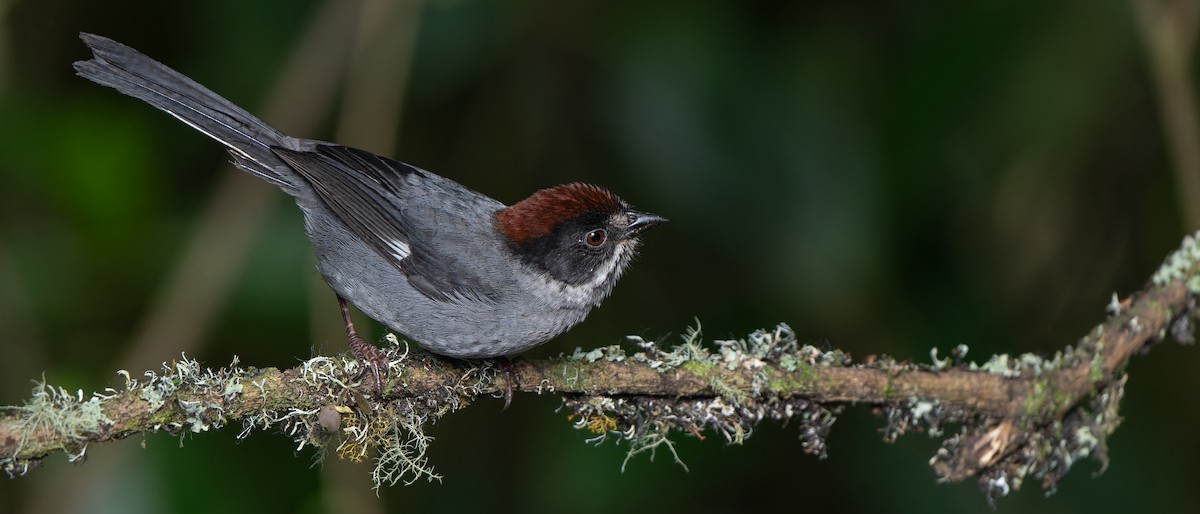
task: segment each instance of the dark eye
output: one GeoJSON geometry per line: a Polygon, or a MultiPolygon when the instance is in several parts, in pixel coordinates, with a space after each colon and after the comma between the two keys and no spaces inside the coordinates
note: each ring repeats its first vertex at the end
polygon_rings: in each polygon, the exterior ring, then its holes
{"type": "Polygon", "coordinates": [[[592,247],[599,247],[605,243],[607,239],[607,231],[601,228],[597,228],[587,233],[584,238],[586,244],[592,247]]]}

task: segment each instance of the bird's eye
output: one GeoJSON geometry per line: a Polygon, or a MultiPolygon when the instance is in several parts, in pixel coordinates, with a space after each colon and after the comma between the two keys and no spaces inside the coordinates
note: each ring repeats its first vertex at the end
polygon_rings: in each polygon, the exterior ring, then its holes
{"type": "Polygon", "coordinates": [[[599,247],[605,243],[607,239],[607,234],[606,230],[602,228],[598,228],[587,233],[584,238],[584,242],[591,247],[599,247]]]}

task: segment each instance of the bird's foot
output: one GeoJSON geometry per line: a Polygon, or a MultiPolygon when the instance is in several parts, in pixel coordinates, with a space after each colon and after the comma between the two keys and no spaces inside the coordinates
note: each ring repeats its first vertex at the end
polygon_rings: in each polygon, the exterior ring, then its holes
{"type": "Polygon", "coordinates": [[[383,394],[383,379],[386,378],[389,367],[389,361],[382,350],[375,346],[365,342],[357,333],[349,313],[347,302],[339,294],[338,301],[346,328],[350,352],[359,363],[364,366],[357,378],[370,371],[373,377],[376,394],[383,394]]]}
{"type": "Polygon", "coordinates": [[[515,371],[515,367],[511,359],[507,357],[501,357],[497,359],[501,370],[505,377],[504,398],[505,402],[501,412],[505,412],[512,403],[514,384],[519,388],[519,376],[515,371]]]}

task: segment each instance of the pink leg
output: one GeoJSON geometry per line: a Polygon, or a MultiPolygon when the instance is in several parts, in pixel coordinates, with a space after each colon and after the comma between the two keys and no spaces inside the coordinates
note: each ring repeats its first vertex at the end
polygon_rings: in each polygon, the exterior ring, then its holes
{"type": "Polygon", "coordinates": [[[383,393],[383,388],[380,367],[383,366],[385,376],[388,362],[383,352],[375,346],[367,343],[357,334],[350,316],[348,305],[345,299],[338,295],[338,301],[342,316],[346,324],[350,352],[359,363],[369,368],[373,376],[377,393],[383,393]]]}

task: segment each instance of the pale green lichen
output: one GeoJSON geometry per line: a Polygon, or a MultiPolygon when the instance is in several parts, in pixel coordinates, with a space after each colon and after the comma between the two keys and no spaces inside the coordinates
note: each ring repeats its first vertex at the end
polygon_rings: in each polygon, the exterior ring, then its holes
{"type": "Polygon", "coordinates": [[[1099,350],[1091,343],[1083,345],[1077,352],[1068,347],[1065,351],[1056,353],[1051,359],[1032,353],[1023,353],[1014,358],[1006,354],[994,355],[982,364],[971,362],[966,365],[967,369],[974,371],[981,371],[1009,378],[1016,378],[1024,375],[1033,376],[1038,376],[1072,366],[1077,363],[1079,358],[1095,356],[1099,350]]]}
{"type": "MultiPolygon", "coordinates": [[[[791,328],[783,323],[771,330],[758,330],[741,339],[720,340],[704,345],[699,322],[684,333],[680,344],[667,348],[637,335],[626,338],[639,349],[632,353],[617,344],[562,357],[562,381],[573,388],[588,389],[595,362],[641,362],[661,373],[688,373],[705,381],[715,396],[666,398],[631,395],[582,395],[563,398],[579,429],[595,434],[585,441],[594,445],[610,440],[629,445],[622,471],[636,454],[653,454],[665,446],[682,467],[683,463],[671,437],[711,431],[722,436],[728,444],[743,444],[760,421],[770,419],[797,425],[803,450],[825,457],[825,439],[841,407],[831,409],[790,394],[819,384],[819,368],[850,365],[848,354],[800,344],[791,328]],[[727,382],[720,378],[729,369],[742,376],[727,382]]],[[[342,357],[315,357],[304,362],[291,379],[328,403],[317,409],[266,409],[242,419],[241,439],[257,428],[272,428],[293,437],[299,450],[306,446],[329,447],[335,439],[337,456],[359,462],[376,455],[372,478],[376,487],[425,480],[440,480],[425,457],[431,438],[423,432],[426,424],[460,408],[486,391],[494,391],[499,367],[490,359],[469,364],[458,380],[443,391],[413,400],[380,404],[349,390],[366,376],[356,361],[342,357]]],[[[174,433],[200,432],[221,427],[226,422],[224,401],[257,391],[266,394],[268,385],[234,363],[214,371],[186,357],[162,367],[161,373],[147,372],[142,382],[121,371],[127,387],[152,410],[178,409],[184,421],[154,427],[174,433]],[[191,400],[204,392],[206,400],[191,400]]],[[[1093,456],[1103,461],[1105,440],[1119,422],[1115,406],[1122,390],[1108,390],[1084,409],[1090,420],[1076,417],[1044,427],[1033,453],[1023,450],[979,475],[992,496],[1019,488],[1026,475],[1050,476],[1050,485],[1079,458],[1093,456]]],[[[900,363],[890,356],[869,357],[863,366],[894,373],[915,370],[977,369],[1007,377],[1031,377],[1088,362],[1091,380],[1102,381],[1100,327],[1074,348],[1069,347],[1048,359],[1032,354],[994,356],[982,364],[963,363],[968,347],[958,344],[945,359],[931,349],[931,365],[900,363]]],[[[883,436],[889,441],[914,428],[938,437],[948,422],[971,426],[964,412],[947,410],[938,399],[909,396],[909,391],[896,391],[889,377],[884,387],[880,409],[888,421],[883,436]]],[[[80,392],[73,408],[84,429],[31,414],[29,423],[65,430],[63,440],[109,422],[103,415],[102,401],[118,393],[97,394],[85,402],[80,392]]],[[[391,382],[406,388],[401,361],[419,359],[408,365],[446,366],[443,360],[410,349],[389,333],[387,349],[391,382]]],[[[1029,417],[1065,407],[1070,398],[1039,380],[1024,401],[1029,417]]],[[[42,384],[50,393],[37,394],[27,407],[43,402],[62,402],[71,396],[42,384]]],[[[953,458],[959,435],[946,441],[935,460],[953,458]]],[[[30,463],[10,459],[0,462],[10,474],[21,472],[30,463]]],[[[68,449],[68,455],[82,456],[86,446],[68,449]]],[[[554,392],[548,379],[537,390],[554,392]]]]}
{"type": "Polygon", "coordinates": [[[935,347],[930,350],[930,355],[933,369],[939,370],[944,369],[950,366],[952,359],[948,357],[944,359],[938,359],[938,349],[939,348],[935,347]]]}
{"type": "Polygon", "coordinates": [[[790,372],[794,372],[798,369],[798,364],[797,360],[795,356],[791,354],[785,354],[780,357],[779,367],[786,371],[790,372]]]}
{"type": "Polygon", "coordinates": [[[624,349],[619,345],[610,345],[602,348],[602,351],[604,359],[609,362],[620,362],[626,360],[626,354],[624,349]]]}
{"type": "Polygon", "coordinates": [[[597,348],[583,355],[584,360],[590,363],[600,360],[604,357],[604,352],[601,348],[597,348]]]}
{"type": "Polygon", "coordinates": [[[156,410],[162,406],[169,394],[164,394],[164,392],[158,388],[148,387],[149,388],[144,388],[140,391],[139,398],[147,402],[151,410],[156,410]]]}
{"type": "MultiPolygon", "coordinates": [[[[82,458],[86,449],[85,437],[104,432],[113,422],[103,415],[105,402],[119,397],[124,401],[144,402],[141,406],[133,405],[152,421],[145,429],[181,435],[217,430],[227,424],[226,405],[251,391],[260,394],[262,409],[241,417],[242,429],[236,436],[244,439],[255,429],[275,429],[295,439],[297,451],[307,446],[323,447],[336,438],[338,456],[359,460],[377,451],[372,477],[376,487],[425,478],[433,480],[439,479],[424,458],[430,438],[422,430],[426,422],[458,408],[485,390],[492,390],[498,368],[490,361],[482,361],[468,370],[455,385],[402,408],[394,404],[378,404],[349,389],[364,375],[356,361],[342,357],[315,357],[302,363],[298,375],[277,374],[273,377],[291,377],[310,399],[316,396],[327,403],[322,407],[307,410],[286,406],[276,408],[267,403],[268,379],[240,367],[236,358],[230,365],[219,369],[206,368],[197,361],[184,356],[136,379],[123,369],[117,374],[124,379],[125,392],[110,388],[85,399],[81,390],[76,396],[41,382],[25,405],[6,408],[25,420],[21,424],[23,437],[51,432],[73,462],[82,458]],[[325,426],[342,427],[333,434],[322,428],[318,414],[325,411],[325,426]]],[[[398,363],[410,357],[406,344],[402,353],[396,336],[389,336],[385,351],[392,379],[404,384],[398,363]]],[[[21,459],[22,438],[17,452],[0,460],[0,466],[12,475],[24,473],[35,460],[21,459]]],[[[423,366],[446,366],[438,359],[423,353],[423,366]]]]}
{"type": "Polygon", "coordinates": [[[976,365],[973,361],[970,365],[970,369],[975,370],[981,370],[990,373],[1008,377],[1012,377],[1019,376],[1020,372],[1011,368],[1009,361],[1010,357],[1006,354],[994,355],[982,365],[976,365]]]}
{"type": "Polygon", "coordinates": [[[736,407],[750,398],[748,393],[739,389],[728,386],[721,379],[714,377],[710,377],[710,386],[714,392],[731,404],[736,407]]]}
{"type": "Polygon", "coordinates": [[[228,399],[235,397],[244,391],[244,387],[239,376],[235,376],[230,378],[226,385],[222,396],[228,399]]]}
{"type": "Polygon", "coordinates": [[[387,423],[374,423],[371,430],[362,431],[362,438],[348,431],[353,437],[354,444],[365,445],[364,440],[370,438],[374,440],[373,444],[379,448],[379,454],[371,475],[376,493],[382,485],[392,486],[401,481],[407,486],[423,478],[429,481],[441,481],[442,477],[434,472],[427,459],[426,453],[432,438],[425,433],[423,428],[427,420],[427,415],[423,414],[410,403],[406,403],[401,407],[392,406],[400,411],[374,418],[387,423]]]}
{"type": "Polygon", "coordinates": [[[1091,455],[1091,451],[1100,446],[1100,439],[1095,436],[1093,426],[1080,426],[1075,431],[1074,436],[1080,447],[1077,453],[1081,457],[1087,457],[1091,455]]]}
{"type": "Polygon", "coordinates": [[[686,471],[690,470],[680,457],[673,443],[667,433],[670,428],[656,427],[641,437],[634,439],[630,441],[630,449],[622,463],[620,471],[624,472],[629,461],[636,455],[649,452],[651,462],[654,459],[657,449],[665,446],[671,453],[675,463],[682,467],[686,471]]]}
{"type": "Polygon", "coordinates": [[[1105,309],[1108,314],[1114,316],[1120,315],[1123,310],[1122,304],[1117,293],[1113,291],[1110,301],[1107,305],[1105,309]]]}
{"type": "Polygon", "coordinates": [[[1153,285],[1162,286],[1172,281],[1187,278],[1192,269],[1200,259],[1200,244],[1199,240],[1200,231],[1193,235],[1186,236],[1180,248],[1171,254],[1154,274],[1152,278],[1153,285]]]}
{"type": "Polygon", "coordinates": [[[929,414],[933,409],[934,403],[930,401],[922,401],[918,400],[912,408],[912,412],[915,417],[922,418],[929,414]]]}
{"type": "MultiPolygon", "coordinates": [[[[809,345],[800,345],[790,327],[782,323],[773,330],[757,330],[745,338],[714,341],[712,350],[703,344],[699,322],[683,334],[681,344],[666,349],[637,335],[628,337],[641,351],[621,356],[635,362],[643,362],[659,372],[681,370],[707,381],[715,396],[706,398],[663,398],[632,396],[585,396],[564,398],[565,405],[573,411],[575,427],[596,434],[585,441],[596,445],[611,439],[630,445],[623,467],[636,455],[667,447],[677,462],[682,464],[670,436],[675,432],[696,436],[706,430],[720,434],[728,444],[739,444],[752,435],[754,425],[765,419],[798,422],[803,449],[822,457],[825,453],[824,438],[835,420],[834,412],[814,403],[779,393],[793,391],[801,384],[788,378],[777,379],[771,369],[785,370],[791,374],[810,374],[814,366],[845,366],[850,359],[840,351],[823,351],[809,345]],[[748,387],[734,387],[718,378],[717,368],[728,370],[750,370],[752,379],[748,387]]],[[[610,346],[598,355],[577,350],[566,361],[611,359],[615,352],[610,346]]]]}
{"type": "Polygon", "coordinates": [[[945,358],[939,358],[939,349],[936,347],[930,349],[931,364],[930,370],[942,370],[954,367],[959,366],[969,351],[968,345],[963,344],[959,344],[951,350],[950,355],[945,358]]]}
{"type": "Polygon", "coordinates": [[[943,424],[949,421],[956,421],[957,417],[953,414],[947,412],[938,398],[924,398],[911,396],[887,407],[883,411],[886,422],[883,432],[883,439],[888,442],[893,442],[909,431],[913,430],[926,431],[930,437],[941,436],[943,424]]]}
{"type": "MultiPolygon", "coordinates": [[[[1106,461],[1106,439],[1121,422],[1117,411],[1124,384],[1123,376],[1115,380],[1105,374],[1103,364],[1103,343],[1104,327],[1100,325],[1075,346],[1068,346],[1049,358],[1027,353],[1017,356],[995,355],[983,363],[954,363],[931,352],[933,363],[927,366],[899,363],[887,356],[874,359],[870,366],[889,372],[962,369],[986,372],[1009,378],[1021,378],[1031,380],[1023,401],[1022,415],[1027,419],[1016,429],[1033,435],[997,462],[976,471],[980,485],[987,493],[990,500],[1020,488],[1027,477],[1036,477],[1051,494],[1056,484],[1075,463],[1084,458],[1096,458],[1104,468],[1106,461]],[[1088,378],[1101,390],[1081,400],[1056,387],[1057,383],[1049,374],[1066,369],[1082,368],[1088,369],[1088,378]],[[1063,415],[1061,420],[1044,420],[1048,414],[1063,415]]],[[[955,464],[961,453],[977,457],[980,433],[996,425],[981,425],[973,420],[972,413],[962,410],[947,410],[933,398],[903,397],[888,382],[882,393],[889,402],[881,409],[888,422],[883,430],[885,440],[891,441],[910,430],[926,431],[932,436],[940,436],[943,427],[953,423],[962,424],[961,432],[945,440],[930,464],[937,469],[958,469],[955,464]]],[[[1186,315],[1177,318],[1172,330],[1181,341],[1190,338],[1191,326],[1186,315]]],[[[1139,324],[1126,320],[1129,329],[1136,331],[1139,324]]]]}
{"type": "MultiPolygon", "coordinates": [[[[441,480],[427,460],[426,452],[432,439],[423,431],[426,423],[465,406],[467,399],[476,397],[495,383],[498,367],[490,360],[479,361],[479,366],[470,366],[453,387],[449,387],[440,395],[426,396],[423,402],[384,403],[356,394],[347,394],[353,386],[371,374],[362,372],[361,363],[343,356],[335,357],[317,356],[302,363],[298,381],[322,393],[339,417],[340,434],[328,434],[321,428],[320,409],[305,410],[267,411],[243,420],[243,438],[255,427],[275,427],[295,439],[298,451],[308,445],[326,447],[330,438],[337,439],[334,452],[340,458],[360,463],[375,454],[371,475],[375,490],[398,483],[410,484],[420,479],[441,480]]],[[[393,334],[387,334],[384,339],[387,345],[384,349],[391,381],[399,381],[400,387],[407,387],[403,370],[406,365],[438,366],[442,361],[422,351],[416,351],[393,334]],[[404,364],[407,360],[416,358],[423,362],[404,364]]],[[[324,409],[329,416],[331,409],[324,409]]]]}
{"type": "Polygon", "coordinates": [[[50,386],[44,379],[36,382],[31,397],[20,406],[5,408],[23,418],[19,428],[19,438],[12,454],[0,457],[0,467],[11,477],[25,474],[36,461],[21,457],[23,449],[28,443],[30,437],[40,434],[51,434],[50,438],[61,441],[61,448],[70,462],[80,462],[86,455],[88,434],[100,433],[114,423],[104,413],[103,402],[105,395],[95,394],[87,398],[80,389],[74,395],[61,387],[50,386]]]}
{"type": "MultiPolygon", "coordinates": [[[[1045,425],[1025,427],[1026,435],[1024,443],[995,463],[980,471],[979,484],[991,501],[1020,489],[1026,477],[1037,477],[1048,495],[1054,493],[1058,483],[1077,462],[1087,457],[1099,461],[1101,473],[1108,464],[1106,441],[1121,423],[1121,418],[1118,414],[1119,402],[1123,395],[1126,376],[1122,376],[1072,410],[1060,421],[1055,421],[1045,425]]],[[[964,425],[963,432],[947,440],[930,464],[953,461],[964,443],[972,440],[968,433],[969,428],[964,425]]]]}

